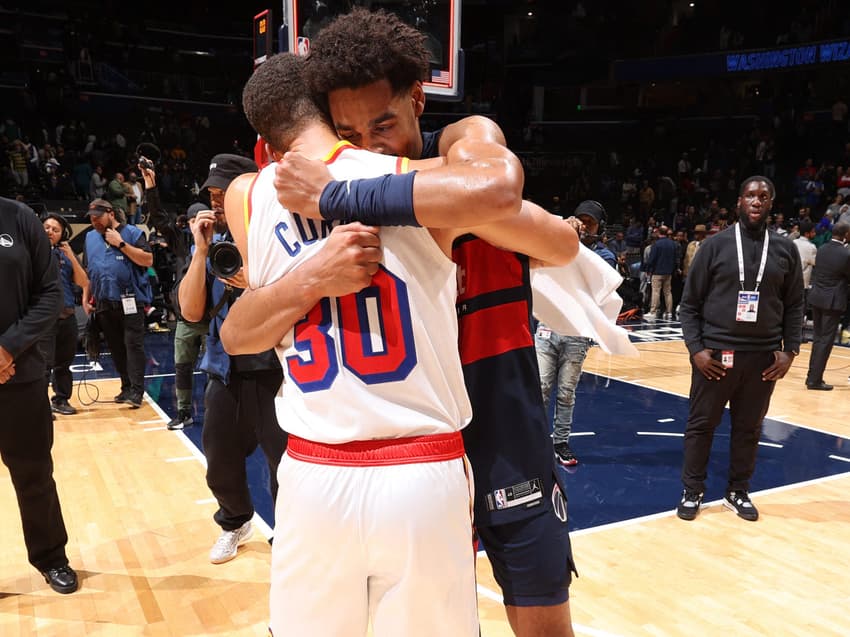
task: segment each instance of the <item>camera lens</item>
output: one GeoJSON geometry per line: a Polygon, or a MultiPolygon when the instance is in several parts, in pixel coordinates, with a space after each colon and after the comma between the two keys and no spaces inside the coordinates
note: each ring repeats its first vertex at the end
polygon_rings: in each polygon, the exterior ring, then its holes
{"type": "Polygon", "coordinates": [[[237,274],[242,265],[242,261],[241,256],[236,245],[231,242],[225,241],[218,241],[210,246],[208,256],[210,264],[210,269],[214,276],[225,279],[230,278],[237,274]]]}

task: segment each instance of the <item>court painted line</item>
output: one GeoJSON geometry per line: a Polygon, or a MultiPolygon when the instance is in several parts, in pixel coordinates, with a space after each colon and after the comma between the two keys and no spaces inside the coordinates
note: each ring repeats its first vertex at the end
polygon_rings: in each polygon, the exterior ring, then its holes
{"type": "Polygon", "coordinates": [[[164,461],[168,463],[173,463],[180,462],[196,460],[196,458],[192,455],[188,456],[171,458],[169,458],[164,461]]]}
{"type": "Polygon", "coordinates": [[[671,432],[662,432],[640,431],[635,432],[637,435],[648,436],[674,437],[684,437],[685,433],[671,432]]]}
{"type": "Polygon", "coordinates": [[[757,445],[775,448],[784,448],[784,445],[776,443],[772,443],[759,441],[757,445]]]}
{"type": "Polygon", "coordinates": [[[591,431],[589,432],[570,432],[570,437],[591,436],[595,436],[596,434],[597,433],[591,431]]]}
{"type": "MultiPolygon", "coordinates": [[[[833,431],[828,431],[806,424],[802,424],[792,420],[784,419],[769,414],[766,418],[786,424],[816,432],[845,439],[850,439],[850,436],[846,435],[837,434],[833,431]]],[[[653,387],[641,383],[641,379],[634,379],[630,380],[623,377],[614,377],[613,379],[627,384],[634,385],[646,390],[655,391],[689,400],[689,395],[674,392],[670,390],[653,387]]],[[[593,372],[586,371],[582,373],[605,378],[604,374],[600,374],[593,372]]]]}
{"type": "MultiPolygon", "coordinates": [[[[602,525],[569,531],[571,536],[577,536],[591,534],[606,530],[623,528],[653,520],[676,516],[675,506],[678,502],[673,501],[670,510],[602,525]]],[[[750,496],[767,495],[779,492],[786,491],[839,479],[845,479],[850,476],[850,472],[848,472],[780,486],[760,491],[751,492],[750,496]]],[[[701,508],[722,504],[722,498],[709,502],[704,502],[701,508]]]]}
{"type": "Polygon", "coordinates": [[[841,461],[850,463],[850,458],[845,457],[832,454],[828,456],[828,458],[841,461]]]}
{"type": "MultiPolygon", "coordinates": [[[[614,633],[604,631],[579,624],[573,623],[574,632],[578,634],[587,635],[591,637],[620,637],[614,633]]],[[[487,588],[478,583],[477,588],[478,594],[482,597],[486,598],[499,604],[503,604],[503,596],[487,588]]],[[[487,554],[483,551],[479,551],[479,554],[487,554]]]]}
{"type": "Polygon", "coordinates": [[[673,418],[664,418],[660,419],[657,419],[657,422],[662,423],[670,422],[674,422],[676,420],[673,418]]]}
{"type": "Polygon", "coordinates": [[[139,421],[135,424],[146,425],[155,424],[159,424],[163,422],[161,419],[156,419],[152,420],[139,421]]]}
{"type": "MultiPolygon", "coordinates": [[[[194,458],[206,469],[207,465],[206,459],[202,452],[182,430],[172,431],[181,441],[194,458]]],[[[271,527],[256,511],[252,519],[252,523],[267,539],[273,537],[273,532],[271,527]]],[[[168,421],[169,417],[159,404],[151,400],[151,405],[155,412],[159,414],[163,421],[168,421]]]]}

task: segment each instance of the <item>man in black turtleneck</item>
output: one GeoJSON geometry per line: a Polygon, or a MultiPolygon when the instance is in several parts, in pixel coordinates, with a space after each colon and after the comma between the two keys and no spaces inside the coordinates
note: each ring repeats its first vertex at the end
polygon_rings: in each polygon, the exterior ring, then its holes
{"type": "Polygon", "coordinates": [[[681,303],[680,319],[692,366],[689,415],[685,433],[682,478],[684,489],[677,513],[680,518],[691,521],[695,518],[702,502],[713,435],[728,401],[731,415],[730,466],[724,504],[746,520],[755,521],[759,514],[749,497],[749,481],[754,471],[760,430],[776,380],[783,378],[799,350],[804,309],[802,272],[799,253],[792,241],[766,229],[766,223],[775,195],[774,184],[766,177],[752,176],[742,182],[737,203],[738,223],[706,240],[691,263],[681,303]]]}

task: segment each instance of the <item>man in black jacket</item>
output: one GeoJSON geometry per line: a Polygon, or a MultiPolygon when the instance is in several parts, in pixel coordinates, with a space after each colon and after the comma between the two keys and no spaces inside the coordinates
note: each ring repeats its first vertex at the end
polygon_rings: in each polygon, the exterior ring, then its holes
{"type": "Polygon", "coordinates": [[[56,263],[51,254],[50,244],[36,214],[24,204],[0,197],[0,277],[5,300],[0,306],[0,414],[0,456],[8,469],[16,492],[29,562],[39,570],[53,590],[63,594],[75,592],[78,586],[77,575],[69,565],[65,550],[68,538],[54,481],[51,451],[53,440],[53,422],[44,373],[45,363],[37,344],[58,317],[63,305],[56,263]]]}
{"type": "Polygon", "coordinates": [[[746,520],[755,521],[759,514],[749,497],[749,481],[754,471],[761,424],[768,409],[775,381],[785,376],[800,346],[803,315],[803,286],[799,252],[793,242],[767,229],[766,223],[775,195],[773,183],[767,177],[753,176],[743,181],[738,198],[738,223],[706,240],[695,256],[685,283],[680,313],[683,334],[692,362],[692,382],[690,392],[690,410],[685,433],[682,478],[684,489],[677,513],[681,519],[695,519],[702,502],[713,435],[728,401],[731,414],[730,465],[724,504],[746,520]]]}
{"type": "Polygon", "coordinates": [[[848,286],[850,286],[850,251],[845,247],[850,225],[841,222],[832,228],[832,239],[819,248],[817,252],[811,289],[809,293],[809,302],[812,308],[813,324],[812,349],[806,381],[806,387],[811,390],[832,390],[833,386],[824,382],[823,373],[832,350],[837,329],[848,304],[848,286]]]}

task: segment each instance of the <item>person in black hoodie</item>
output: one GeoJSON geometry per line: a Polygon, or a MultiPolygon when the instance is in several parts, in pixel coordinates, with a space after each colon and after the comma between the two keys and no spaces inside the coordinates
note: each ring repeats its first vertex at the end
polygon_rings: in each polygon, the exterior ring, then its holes
{"type": "Polygon", "coordinates": [[[728,401],[731,416],[730,465],[724,504],[746,520],[758,520],[758,511],[749,498],[749,483],[754,472],[761,424],[768,409],[775,382],[785,376],[800,348],[804,305],[802,271],[799,252],[791,240],[767,229],[767,220],[775,195],[774,184],[767,177],[753,176],[743,181],[737,203],[739,222],[707,239],[696,254],[686,278],[680,312],[683,335],[692,363],[689,415],[685,432],[682,477],[684,489],[676,514],[682,519],[694,520],[702,503],[713,436],[728,401]]]}
{"type": "Polygon", "coordinates": [[[16,201],[0,198],[0,278],[6,301],[0,305],[0,414],[0,456],[8,469],[16,492],[29,562],[40,571],[53,590],[67,595],[78,589],[78,577],[69,564],[65,549],[68,539],[53,474],[52,448],[53,424],[45,377],[45,361],[37,345],[58,318],[63,304],[56,262],[52,257],[50,244],[38,218],[32,209],[16,201]]]}

